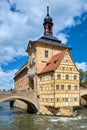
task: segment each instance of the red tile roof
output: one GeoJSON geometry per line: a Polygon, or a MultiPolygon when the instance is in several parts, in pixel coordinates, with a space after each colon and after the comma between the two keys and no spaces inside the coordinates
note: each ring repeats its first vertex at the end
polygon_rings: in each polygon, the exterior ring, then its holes
{"type": "Polygon", "coordinates": [[[67,50],[65,50],[51,57],[48,62],[45,66],[41,71],[39,74],[40,74],[52,71],[56,69],[60,64],[60,63],[64,56],[67,50]]]}

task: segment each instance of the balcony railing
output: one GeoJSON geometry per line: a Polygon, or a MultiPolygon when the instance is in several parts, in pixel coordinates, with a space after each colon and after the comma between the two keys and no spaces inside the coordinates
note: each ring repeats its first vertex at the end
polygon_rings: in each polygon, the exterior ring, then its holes
{"type": "Polygon", "coordinates": [[[28,76],[34,76],[36,74],[36,70],[33,70],[31,68],[28,72],[28,76]]]}

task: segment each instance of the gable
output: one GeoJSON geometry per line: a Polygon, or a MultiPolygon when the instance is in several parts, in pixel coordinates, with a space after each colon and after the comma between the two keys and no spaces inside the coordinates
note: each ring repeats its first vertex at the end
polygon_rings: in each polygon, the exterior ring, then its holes
{"type": "Polygon", "coordinates": [[[68,51],[67,51],[64,56],[63,59],[62,59],[60,64],[57,69],[60,71],[65,70],[63,71],[69,72],[74,71],[72,72],[78,73],[79,73],[79,72],[75,64],[70,55],[68,51]]]}

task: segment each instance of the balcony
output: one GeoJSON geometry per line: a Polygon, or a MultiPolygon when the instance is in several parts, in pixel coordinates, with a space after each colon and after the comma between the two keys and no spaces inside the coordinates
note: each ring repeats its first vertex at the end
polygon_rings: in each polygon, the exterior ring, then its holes
{"type": "Polygon", "coordinates": [[[29,69],[28,71],[28,75],[29,77],[33,76],[38,72],[35,70],[29,69]]]}

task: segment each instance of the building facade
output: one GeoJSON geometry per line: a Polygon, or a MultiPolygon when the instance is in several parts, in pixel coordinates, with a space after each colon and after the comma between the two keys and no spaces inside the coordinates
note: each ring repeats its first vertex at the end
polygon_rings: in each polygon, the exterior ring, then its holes
{"type": "Polygon", "coordinates": [[[46,110],[51,111],[51,114],[54,109],[64,108],[68,107],[79,106],[79,98],[80,100],[79,93],[79,72],[70,55],[70,52],[71,48],[61,42],[60,40],[53,36],[53,21],[49,14],[49,7],[47,7],[47,15],[44,19],[44,24],[43,22],[44,30],[44,35],[39,39],[35,41],[29,41],[26,51],[28,54],[28,62],[15,74],[14,81],[14,85],[16,90],[20,90],[24,89],[29,90],[36,90],[37,94],[39,98],[40,112],[45,113],[42,111],[45,111],[46,114],[46,110]]]}

